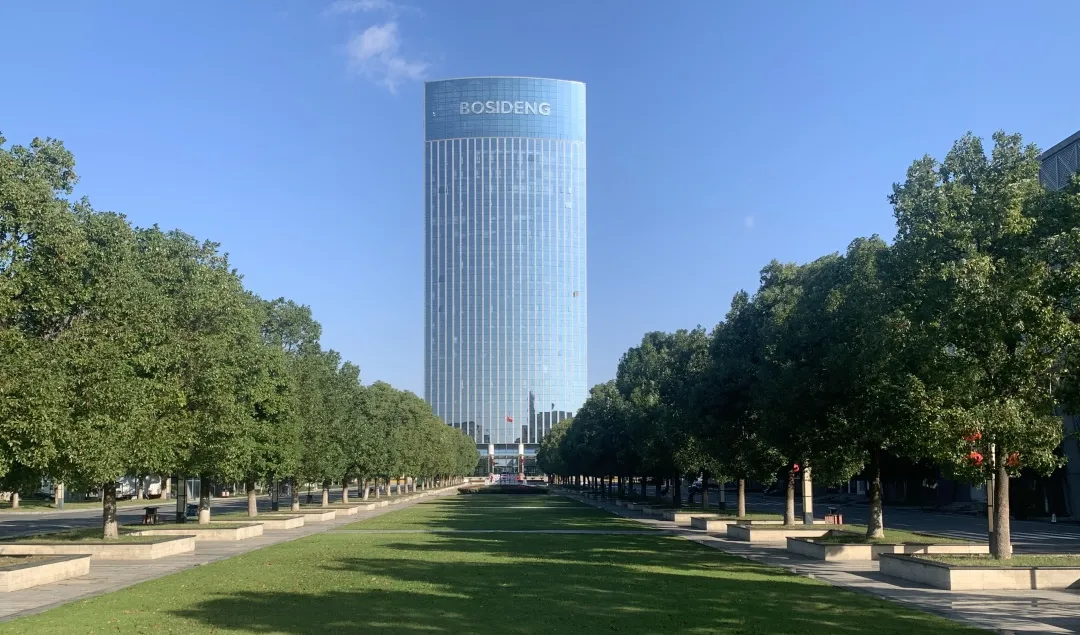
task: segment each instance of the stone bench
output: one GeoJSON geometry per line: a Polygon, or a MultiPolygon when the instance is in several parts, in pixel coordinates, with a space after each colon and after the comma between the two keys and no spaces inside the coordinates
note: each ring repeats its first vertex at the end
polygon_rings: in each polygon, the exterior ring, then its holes
{"type": "Polygon", "coordinates": [[[787,538],[793,537],[804,538],[817,538],[825,535],[833,528],[823,525],[816,527],[792,529],[772,529],[759,526],[736,524],[728,524],[726,531],[726,535],[729,539],[757,543],[777,543],[786,544],[787,538]]]}
{"type": "MultiPolygon", "coordinates": [[[[297,528],[303,526],[305,522],[305,516],[301,514],[288,514],[286,515],[260,515],[251,519],[251,522],[257,522],[263,525],[264,530],[284,530],[297,528]]],[[[221,523],[244,522],[242,521],[210,520],[210,524],[221,523]]]]}
{"type": "MultiPolygon", "coordinates": [[[[192,528],[149,529],[136,532],[136,535],[153,536],[181,536],[190,535],[194,537],[197,542],[204,541],[234,541],[248,539],[263,535],[263,526],[262,522],[257,522],[238,527],[213,527],[214,523],[206,525],[200,525],[191,522],[192,528]]],[[[221,525],[228,521],[221,521],[221,525]]]]}
{"type": "Polygon", "coordinates": [[[880,574],[923,584],[941,589],[957,591],[976,590],[1006,590],[1073,589],[1080,586],[1080,568],[1070,567],[998,567],[988,563],[988,566],[958,567],[909,555],[881,554],[880,559],[880,574]]]}
{"type": "Polygon", "coordinates": [[[717,532],[726,533],[727,525],[736,524],[743,524],[752,526],[757,525],[778,525],[783,524],[783,520],[751,520],[739,519],[734,517],[724,518],[717,518],[701,516],[692,516],[690,523],[691,528],[703,530],[707,532],[717,532]]]}
{"type": "Polygon", "coordinates": [[[689,524],[695,516],[702,518],[715,519],[725,517],[717,513],[710,514],[699,511],[688,511],[666,510],[663,513],[663,519],[669,521],[675,522],[676,524],[685,525],[689,524]]]}
{"type": "Polygon", "coordinates": [[[10,592],[81,576],[89,574],[91,556],[83,554],[75,555],[60,555],[43,560],[16,564],[5,566],[0,566],[0,592],[10,592]]]}
{"type": "Polygon", "coordinates": [[[298,514],[303,515],[305,522],[322,522],[332,520],[336,518],[337,514],[336,510],[330,509],[316,508],[312,509],[310,508],[306,510],[301,507],[301,510],[293,512],[288,512],[291,514],[298,514]]]}
{"type": "Polygon", "coordinates": [[[92,560],[151,560],[195,551],[195,538],[190,535],[165,537],[153,542],[86,542],[82,541],[59,543],[36,542],[0,543],[0,555],[89,555],[92,560]]]}
{"type": "Polygon", "coordinates": [[[825,561],[862,561],[879,560],[882,554],[989,554],[989,544],[842,544],[817,542],[811,538],[787,537],[787,551],[810,558],[825,561]]]}

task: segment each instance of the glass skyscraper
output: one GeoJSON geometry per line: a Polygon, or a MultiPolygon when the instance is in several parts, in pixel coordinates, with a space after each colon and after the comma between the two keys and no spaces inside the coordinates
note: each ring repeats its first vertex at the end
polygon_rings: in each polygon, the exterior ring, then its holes
{"type": "Polygon", "coordinates": [[[483,448],[493,447],[498,455],[518,455],[519,444],[538,444],[554,424],[575,412],[587,397],[586,360],[586,117],[584,83],[550,79],[490,77],[428,82],[425,87],[424,213],[425,231],[425,398],[444,421],[472,437],[483,448]]]}

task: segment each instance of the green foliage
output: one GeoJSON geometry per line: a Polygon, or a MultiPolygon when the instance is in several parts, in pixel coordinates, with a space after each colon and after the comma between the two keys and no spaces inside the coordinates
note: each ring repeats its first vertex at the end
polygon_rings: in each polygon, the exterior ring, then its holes
{"type": "MultiPolygon", "coordinates": [[[[994,474],[999,483],[1026,468],[1045,475],[1062,464],[1060,406],[1076,411],[1080,397],[1080,176],[1062,192],[1047,192],[1039,185],[1037,151],[1016,136],[998,133],[988,156],[977,137],[963,136],[940,164],[929,156],[915,162],[890,196],[899,229],[893,247],[877,237],[853,240],[844,254],[832,254],[803,265],[774,261],[763,269],[756,293],[737,292],[726,317],[707,337],[702,330],[648,334],[621,358],[615,382],[597,386],[567,429],[545,441],[540,453],[543,469],[562,475],[648,475],[708,471],[721,477],[770,480],[790,462],[811,466],[816,482],[839,483],[868,468],[873,481],[886,454],[941,465],[954,475],[979,483],[994,474]]],[[[998,487],[996,554],[1008,540],[1007,487],[998,487]]],[[[873,486],[871,535],[881,531],[880,490],[873,486]]]]}
{"type": "Polygon", "coordinates": [[[914,163],[904,183],[895,186],[891,198],[899,228],[895,247],[901,266],[904,297],[903,314],[918,327],[918,337],[926,341],[923,381],[941,392],[942,399],[933,422],[938,453],[967,470],[989,475],[995,468],[991,460],[970,460],[970,451],[991,457],[986,448],[992,443],[1013,472],[1024,466],[1046,474],[1062,462],[1055,452],[1061,441],[1063,431],[1052,394],[1054,371],[1077,337],[1071,309],[1062,303],[1063,282],[1072,274],[1059,266],[1076,260],[1069,242],[1075,227],[1062,228],[1051,214],[1059,211],[1060,198],[1046,194],[1038,183],[1037,149],[1023,145],[1019,136],[996,133],[993,152],[987,156],[979,139],[969,134],[957,142],[941,164],[928,157],[914,163]],[[1043,229],[1056,226],[1068,232],[1048,235],[1043,229]]]}
{"type": "Polygon", "coordinates": [[[0,136],[0,488],[32,491],[46,478],[82,488],[108,487],[123,475],[184,473],[220,481],[293,477],[336,482],[353,475],[457,476],[471,472],[477,460],[473,443],[441,423],[418,397],[385,387],[393,396],[385,408],[368,408],[357,367],[319,346],[320,328],[308,308],[282,298],[267,303],[249,292],[216,243],[200,241],[179,231],[132,227],[122,215],[94,210],[88,201],[67,201],[76,180],[74,158],[59,141],[35,139],[28,147],[4,147],[0,136]]]}

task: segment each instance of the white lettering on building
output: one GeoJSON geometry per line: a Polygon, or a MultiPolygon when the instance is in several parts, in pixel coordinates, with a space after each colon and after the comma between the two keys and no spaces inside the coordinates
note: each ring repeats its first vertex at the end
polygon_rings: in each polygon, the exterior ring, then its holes
{"type": "Polygon", "coordinates": [[[476,114],[527,114],[549,116],[551,111],[551,105],[546,102],[506,101],[477,101],[473,102],[461,102],[459,108],[459,114],[463,115],[476,114]]]}

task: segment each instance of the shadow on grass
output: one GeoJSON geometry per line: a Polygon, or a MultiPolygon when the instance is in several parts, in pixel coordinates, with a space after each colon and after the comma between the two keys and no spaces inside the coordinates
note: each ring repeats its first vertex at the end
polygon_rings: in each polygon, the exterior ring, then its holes
{"type": "Polygon", "coordinates": [[[861,595],[849,593],[672,538],[596,536],[506,536],[498,537],[423,536],[412,542],[337,536],[319,536],[320,547],[337,555],[315,566],[321,573],[301,572],[302,563],[282,563],[292,576],[313,576],[328,588],[315,592],[254,591],[244,590],[221,593],[187,607],[169,611],[177,618],[203,625],[206,630],[245,633],[507,633],[513,635],[606,632],[635,633],[847,634],[866,633],[973,633],[961,626],[861,595]]]}
{"type": "Polygon", "coordinates": [[[624,529],[649,530],[645,525],[558,496],[542,495],[510,495],[488,494],[464,496],[427,501],[399,511],[361,521],[344,527],[348,529],[429,529],[452,530],[477,529],[624,529]]]}

